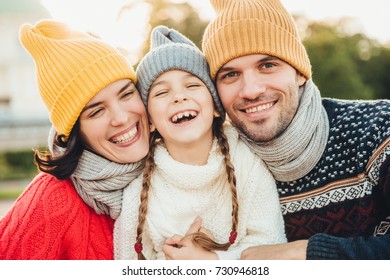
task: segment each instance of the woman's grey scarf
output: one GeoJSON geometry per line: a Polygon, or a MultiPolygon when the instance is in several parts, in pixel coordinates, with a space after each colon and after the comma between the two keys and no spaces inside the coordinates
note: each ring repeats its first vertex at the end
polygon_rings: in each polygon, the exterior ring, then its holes
{"type": "MultiPolygon", "coordinates": [[[[143,171],[144,160],[137,163],[121,164],[110,161],[85,149],[79,160],[78,166],[74,172],[70,177],[74,185],[77,192],[86,204],[93,208],[97,214],[105,214],[110,215],[115,220],[121,213],[123,189],[143,171]]],[[[48,146],[53,155],[57,156],[63,154],[63,149],[54,144],[55,129],[52,127],[49,134],[48,142],[48,146]]]]}
{"type": "Polygon", "coordinates": [[[97,214],[108,214],[115,220],[121,213],[123,189],[141,173],[143,169],[143,161],[141,162],[128,164],[120,164],[110,161],[87,150],[85,150],[80,159],[77,167],[73,174],[70,177],[74,185],[76,190],[85,203],[93,208],[97,214]]]}
{"type": "Polygon", "coordinates": [[[305,86],[300,88],[300,93],[301,98],[299,107],[292,121],[283,134],[275,139],[268,142],[255,142],[247,137],[243,132],[239,131],[241,137],[255,154],[263,159],[274,176],[276,180],[285,182],[297,180],[308,174],[315,166],[321,157],[323,153],[327,143],[329,132],[329,123],[326,111],[322,105],[320,92],[311,80],[306,82],[305,86]]]}

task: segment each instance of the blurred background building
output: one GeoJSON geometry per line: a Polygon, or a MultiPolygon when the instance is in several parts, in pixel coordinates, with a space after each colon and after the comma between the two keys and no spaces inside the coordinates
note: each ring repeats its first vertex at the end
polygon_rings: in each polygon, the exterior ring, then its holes
{"type": "Polygon", "coordinates": [[[50,17],[48,11],[40,4],[39,0],[15,0],[11,1],[0,1],[0,36],[1,40],[0,63],[0,151],[9,150],[31,148],[32,145],[42,145],[46,144],[46,136],[50,126],[46,110],[39,97],[34,76],[34,64],[31,58],[28,54],[22,47],[19,41],[18,32],[20,25],[26,22],[35,22],[44,17],[50,17]]]}

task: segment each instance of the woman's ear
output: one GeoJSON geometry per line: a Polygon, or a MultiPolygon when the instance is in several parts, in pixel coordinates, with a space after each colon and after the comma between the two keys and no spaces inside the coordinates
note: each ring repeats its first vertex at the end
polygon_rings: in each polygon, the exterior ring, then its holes
{"type": "Polygon", "coordinates": [[[214,115],[213,113],[214,118],[217,118],[221,116],[219,112],[218,111],[214,109],[214,115]]]}
{"type": "Polygon", "coordinates": [[[156,129],[156,128],[152,122],[150,122],[149,125],[150,132],[154,132],[156,129]]]}

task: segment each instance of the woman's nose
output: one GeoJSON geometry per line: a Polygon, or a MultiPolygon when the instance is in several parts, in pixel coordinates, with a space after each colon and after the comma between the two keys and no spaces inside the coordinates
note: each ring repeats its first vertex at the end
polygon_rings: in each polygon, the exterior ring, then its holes
{"type": "Polygon", "coordinates": [[[124,109],[119,107],[114,110],[112,114],[112,120],[111,122],[113,126],[119,126],[123,124],[127,123],[129,115],[129,113],[125,110],[124,109]]]}

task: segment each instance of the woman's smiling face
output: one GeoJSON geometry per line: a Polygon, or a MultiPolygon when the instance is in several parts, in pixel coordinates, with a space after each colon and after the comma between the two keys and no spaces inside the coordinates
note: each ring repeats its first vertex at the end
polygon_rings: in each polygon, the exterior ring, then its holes
{"type": "Polygon", "coordinates": [[[90,100],[80,114],[80,130],[82,139],[85,141],[87,148],[104,157],[112,161],[120,163],[129,163],[136,162],[145,157],[149,150],[149,131],[147,115],[144,105],[135,86],[130,79],[122,79],[112,83],[103,89],[90,100]]]}

